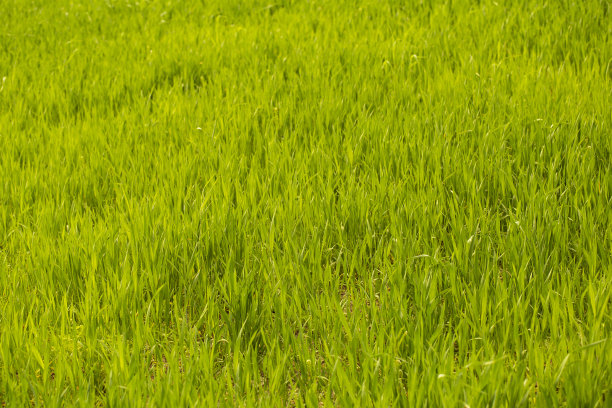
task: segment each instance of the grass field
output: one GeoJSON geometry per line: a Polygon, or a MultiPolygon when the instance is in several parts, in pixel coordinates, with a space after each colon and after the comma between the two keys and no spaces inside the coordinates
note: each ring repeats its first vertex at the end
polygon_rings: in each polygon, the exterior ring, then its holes
{"type": "Polygon", "coordinates": [[[612,407],[612,4],[607,0],[563,1],[440,1],[100,0],[1,0],[0,9],[0,405],[4,406],[365,406],[498,407],[531,406],[612,407]]]}

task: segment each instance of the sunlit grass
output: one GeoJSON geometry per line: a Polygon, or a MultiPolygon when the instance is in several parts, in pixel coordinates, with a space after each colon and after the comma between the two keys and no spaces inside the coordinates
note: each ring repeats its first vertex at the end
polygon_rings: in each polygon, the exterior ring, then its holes
{"type": "Polygon", "coordinates": [[[248,405],[277,406],[610,406],[612,370],[611,314],[612,272],[612,129],[612,21],[609,2],[335,1],[256,1],[7,0],[0,2],[0,370],[0,402],[7,405],[202,406],[248,405]]]}

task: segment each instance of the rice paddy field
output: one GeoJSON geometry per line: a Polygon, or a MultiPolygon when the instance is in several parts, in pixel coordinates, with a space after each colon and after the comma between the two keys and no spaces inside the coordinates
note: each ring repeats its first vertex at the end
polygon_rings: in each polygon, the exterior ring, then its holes
{"type": "Polygon", "coordinates": [[[612,407],[612,6],[609,0],[561,1],[237,0],[1,0],[0,11],[0,406],[88,406],[445,407],[612,407]]]}

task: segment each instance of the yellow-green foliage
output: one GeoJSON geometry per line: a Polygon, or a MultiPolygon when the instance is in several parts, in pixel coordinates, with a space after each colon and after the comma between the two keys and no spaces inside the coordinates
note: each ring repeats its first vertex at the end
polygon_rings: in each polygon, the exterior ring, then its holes
{"type": "Polygon", "coordinates": [[[612,18],[609,0],[562,1],[236,0],[1,0],[0,9],[0,403],[15,407],[40,403],[49,406],[449,406],[610,406],[612,399],[611,295],[612,291],[612,18]]]}

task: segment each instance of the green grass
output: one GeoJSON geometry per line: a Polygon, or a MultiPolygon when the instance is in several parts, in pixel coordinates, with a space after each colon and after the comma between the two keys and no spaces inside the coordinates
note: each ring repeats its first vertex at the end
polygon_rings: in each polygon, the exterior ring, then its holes
{"type": "Polygon", "coordinates": [[[331,1],[5,0],[0,1],[0,404],[8,406],[229,406],[540,406],[612,406],[612,12],[609,0],[561,1],[331,1]]]}

